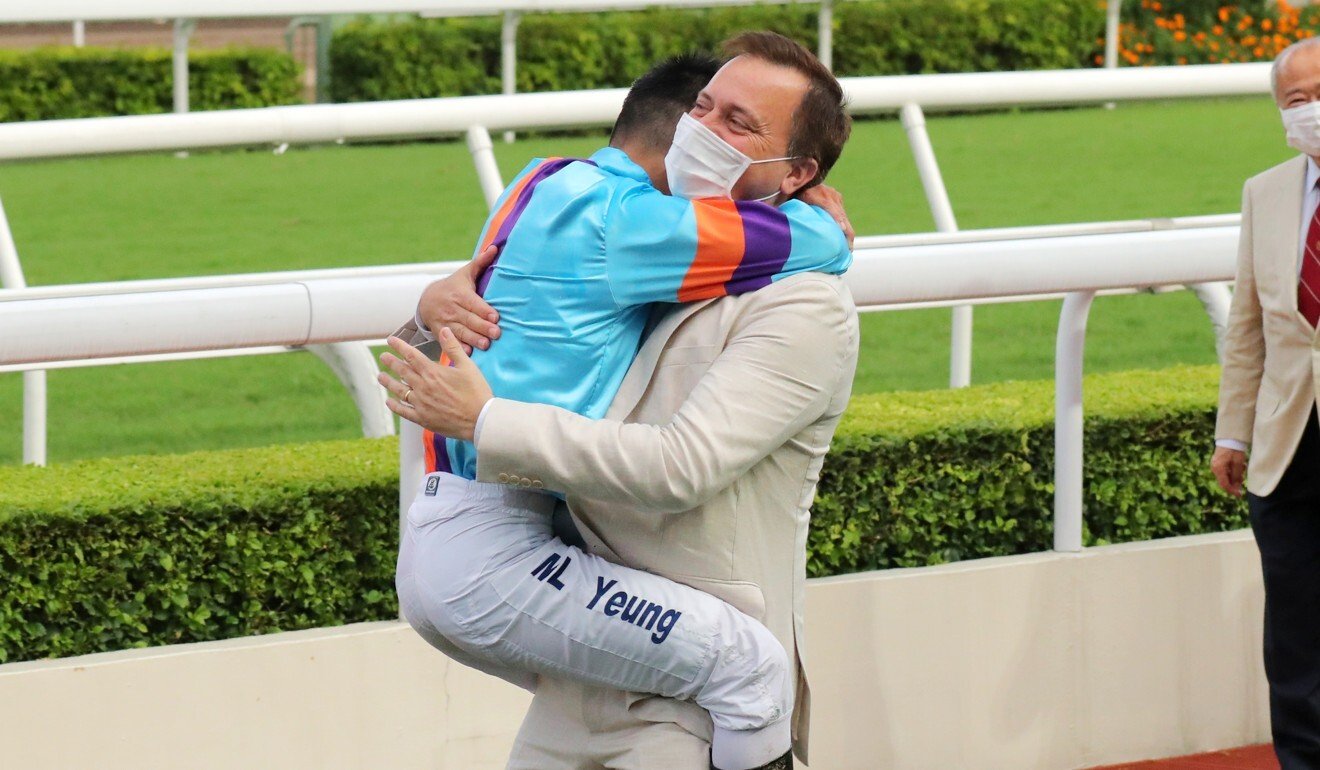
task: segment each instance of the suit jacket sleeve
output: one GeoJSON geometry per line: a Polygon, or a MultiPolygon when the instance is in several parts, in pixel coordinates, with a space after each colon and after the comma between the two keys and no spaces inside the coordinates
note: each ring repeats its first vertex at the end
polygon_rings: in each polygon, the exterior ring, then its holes
{"type": "Polygon", "coordinates": [[[1236,277],[1224,349],[1218,413],[1214,438],[1235,440],[1247,444],[1251,442],[1258,391],[1263,371],[1265,352],[1262,311],[1256,285],[1252,233],[1251,182],[1243,188],[1242,219],[1236,277]]]}
{"type": "Polygon", "coordinates": [[[681,512],[697,507],[731,484],[755,464],[825,413],[857,342],[855,310],[840,282],[813,276],[775,293],[771,301],[751,303],[730,333],[730,341],[668,424],[658,426],[589,419],[560,408],[495,399],[487,415],[478,449],[478,481],[492,481],[501,472],[540,480],[546,488],[606,502],[621,502],[663,512],[681,512]]]}

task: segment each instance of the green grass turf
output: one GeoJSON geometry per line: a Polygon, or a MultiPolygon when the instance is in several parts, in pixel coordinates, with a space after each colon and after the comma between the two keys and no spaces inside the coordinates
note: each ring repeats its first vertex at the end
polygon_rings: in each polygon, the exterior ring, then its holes
{"type": "MultiPolygon", "coordinates": [[[[455,143],[294,149],[281,156],[255,151],[64,160],[0,165],[0,190],[31,285],[390,263],[465,257],[483,222],[484,208],[465,146],[455,143]]],[[[1257,98],[931,118],[928,125],[961,227],[972,228],[1235,212],[1244,179],[1288,157],[1277,111],[1267,99],[1257,98]]],[[[50,443],[53,462],[100,455],[229,447],[352,436],[358,431],[355,411],[329,371],[311,356],[301,354],[51,372],[50,443]]],[[[1214,361],[1212,334],[1197,301],[1185,292],[1172,295],[1100,298],[1092,312],[1086,364],[1090,372],[1214,361]]],[[[851,219],[862,234],[926,231],[933,227],[901,127],[893,120],[861,122],[830,180],[845,194],[851,219]]],[[[948,382],[948,310],[866,314],[856,391],[935,388],[948,382]]],[[[973,379],[977,382],[1051,377],[1058,302],[977,308],[973,379]]],[[[496,148],[506,179],[534,155],[586,155],[604,142],[599,136],[532,138],[496,148]]],[[[21,381],[13,374],[0,376],[0,463],[17,462],[21,444],[21,381]]]]}

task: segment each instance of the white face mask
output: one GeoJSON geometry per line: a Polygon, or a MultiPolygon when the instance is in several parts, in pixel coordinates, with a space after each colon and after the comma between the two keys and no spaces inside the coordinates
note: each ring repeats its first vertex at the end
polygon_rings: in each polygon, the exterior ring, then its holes
{"type": "Polygon", "coordinates": [[[1281,115],[1286,132],[1287,142],[1289,146],[1309,156],[1320,155],[1320,102],[1309,102],[1290,108],[1281,110],[1281,115]]]}
{"type": "MultiPolygon", "coordinates": [[[[689,114],[685,113],[679,118],[672,144],[665,157],[665,166],[671,193],[676,196],[692,200],[704,198],[732,198],[732,188],[750,165],[796,159],[789,157],[753,160],[725,141],[689,114]]],[[[777,191],[756,200],[767,200],[778,195],[777,191]]]]}

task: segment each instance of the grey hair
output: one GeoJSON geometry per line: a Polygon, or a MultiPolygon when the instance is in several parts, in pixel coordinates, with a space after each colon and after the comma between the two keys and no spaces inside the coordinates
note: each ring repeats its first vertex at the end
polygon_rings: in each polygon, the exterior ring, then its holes
{"type": "Polygon", "coordinates": [[[1277,101],[1278,98],[1278,82],[1280,74],[1293,54],[1302,49],[1320,45],[1320,38],[1313,37],[1297,41],[1284,49],[1275,57],[1270,73],[1271,91],[1277,101]]]}

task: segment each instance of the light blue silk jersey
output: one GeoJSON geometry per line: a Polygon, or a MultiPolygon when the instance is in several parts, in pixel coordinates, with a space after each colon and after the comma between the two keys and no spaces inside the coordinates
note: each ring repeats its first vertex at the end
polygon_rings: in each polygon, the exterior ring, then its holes
{"type": "MultiPolygon", "coordinates": [[[[662,194],[651,185],[645,171],[618,149],[604,148],[587,160],[563,159],[534,160],[502,194],[484,228],[477,252],[492,244],[500,247],[497,260],[478,283],[478,290],[500,314],[501,337],[485,351],[475,350],[471,356],[498,397],[561,407],[594,419],[604,416],[636,354],[654,303],[686,302],[755,290],[783,277],[808,270],[839,274],[851,265],[851,254],[841,229],[825,211],[791,199],[781,206],[716,199],[690,201],[662,194]]],[[[473,480],[477,474],[474,444],[425,433],[427,471],[448,471],[473,480]]]]}

